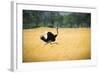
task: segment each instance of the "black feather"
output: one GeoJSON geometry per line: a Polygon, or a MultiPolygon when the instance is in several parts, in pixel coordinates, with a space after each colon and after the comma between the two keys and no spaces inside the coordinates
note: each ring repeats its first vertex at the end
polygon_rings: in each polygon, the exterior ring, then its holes
{"type": "Polygon", "coordinates": [[[54,42],[55,41],[57,36],[58,36],[58,27],[57,30],[57,34],[53,34],[52,32],[47,32],[47,38],[46,38],[43,36],[40,37],[40,39],[47,43],[50,42],[54,42]]]}

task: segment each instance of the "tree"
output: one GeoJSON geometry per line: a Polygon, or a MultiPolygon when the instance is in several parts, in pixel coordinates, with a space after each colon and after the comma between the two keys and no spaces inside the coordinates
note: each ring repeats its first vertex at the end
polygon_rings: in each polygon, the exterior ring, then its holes
{"type": "Polygon", "coordinates": [[[57,26],[61,27],[65,27],[70,28],[68,27],[72,28],[76,28],[79,27],[77,28],[84,27],[90,27],[91,23],[91,14],[89,13],[80,13],[70,12],[66,12],[52,11],[43,11],[29,10],[23,10],[23,28],[29,28],[44,27],[52,27],[52,28],[57,26]]]}

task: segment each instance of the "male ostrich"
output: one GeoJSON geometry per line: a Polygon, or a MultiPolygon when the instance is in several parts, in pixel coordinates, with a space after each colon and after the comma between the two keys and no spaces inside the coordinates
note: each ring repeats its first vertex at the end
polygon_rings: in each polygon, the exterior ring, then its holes
{"type": "Polygon", "coordinates": [[[40,39],[47,43],[55,42],[56,38],[58,35],[58,26],[56,29],[57,33],[55,34],[54,34],[51,32],[45,32],[45,34],[40,37],[40,39]]]}

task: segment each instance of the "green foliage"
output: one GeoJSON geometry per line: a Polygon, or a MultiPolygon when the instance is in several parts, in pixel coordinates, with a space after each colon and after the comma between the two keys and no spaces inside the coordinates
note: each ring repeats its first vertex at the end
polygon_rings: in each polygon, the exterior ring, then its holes
{"type": "Polygon", "coordinates": [[[26,29],[32,28],[43,27],[48,27],[53,28],[59,26],[57,27],[66,28],[73,28],[86,27],[90,27],[91,23],[91,14],[89,13],[81,13],[69,12],[65,12],[51,11],[41,11],[27,10],[23,10],[23,28],[26,29]]]}

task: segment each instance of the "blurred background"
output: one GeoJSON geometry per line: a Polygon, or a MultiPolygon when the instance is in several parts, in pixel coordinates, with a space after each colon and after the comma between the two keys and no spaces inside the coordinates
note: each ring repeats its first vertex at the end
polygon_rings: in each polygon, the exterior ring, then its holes
{"type": "Polygon", "coordinates": [[[60,27],[65,28],[63,27],[70,28],[75,28],[86,27],[90,27],[91,23],[91,14],[89,13],[82,13],[68,12],[60,12],[56,11],[58,12],[54,11],[41,11],[27,10],[23,10],[23,28],[26,29],[40,27],[49,27],[53,28],[54,27],[58,27],[56,26],[60,27]]]}

